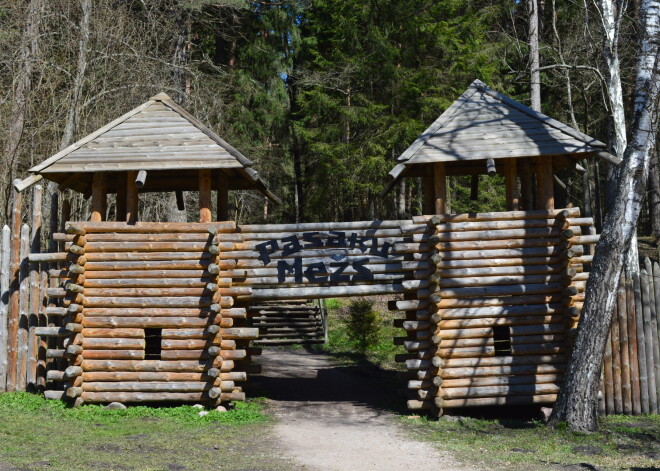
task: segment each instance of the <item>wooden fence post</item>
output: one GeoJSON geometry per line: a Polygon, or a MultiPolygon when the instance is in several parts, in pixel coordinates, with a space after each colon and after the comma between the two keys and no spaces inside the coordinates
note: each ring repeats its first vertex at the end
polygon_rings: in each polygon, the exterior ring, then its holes
{"type": "MultiPolygon", "coordinates": [[[[30,285],[28,320],[28,352],[27,375],[27,386],[29,390],[35,390],[37,386],[37,368],[39,344],[39,340],[35,334],[35,330],[39,323],[39,317],[41,309],[39,263],[30,263],[29,285],[30,285]]],[[[41,210],[42,206],[43,187],[39,185],[33,186],[33,199],[32,230],[30,238],[30,253],[41,253],[42,214],[41,210]]]]}
{"type": "Polygon", "coordinates": [[[651,307],[649,301],[650,297],[649,290],[649,278],[645,269],[642,269],[640,278],[642,293],[644,335],[646,355],[648,381],[649,413],[657,413],[658,411],[655,371],[654,350],[654,340],[651,307]]]}
{"type": "Polygon", "coordinates": [[[618,319],[620,336],[622,389],[623,409],[623,413],[628,415],[632,414],[632,396],[630,366],[630,358],[628,346],[629,338],[627,324],[626,294],[623,274],[620,279],[617,295],[618,309],[618,319]]]}
{"type": "Polygon", "coordinates": [[[30,246],[30,227],[26,224],[21,226],[20,257],[19,284],[20,287],[19,298],[18,346],[16,391],[26,391],[28,353],[29,306],[29,295],[30,291],[29,280],[29,263],[28,258],[30,246]]]}
{"type": "Polygon", "coordinates": [[[612,361],[612,375],[614,386],[614,412],[620,415],[623,411],[622,376],[621,371],[621,357],[620,336],[618,318],[618,305],[615,305],[612,318],[610,339],[611,337],[612,361]]]}
{"type": "MultiPolygon", "coordinates": [[[[11,281],[10,282],[9,303],[8,320],[8,343],[7,354],[8,358],[7,375],[7,391],[11,392],[16,390],[18,342],[19,300],[19,280],[20,258],[20,237],[22,198],[21,193],[17,191],[15,186],[12,185],[13,193],[11,237],[10,272],[11,281]]],[[[13,183],[18,183],[18,179],[13,183]]]]}
{"type": "Polygon", "coordinates": [[[637,335],[634,290],[632,280],[626,280],[625,283],[628,339],[631,380],[633,415],[641,415],[641,399],[638,355],[637,346],[637,335]]]}
{"type": "Polygon", "coordinates": [[[10,275],[10,229],[6,224],[2,230],[2,241],[0,263],[0,392],[5,391],[6,389],[8,365],[7,351],[8,343],[8,315],[9,297],[10,275]]]}
{"type": "Polygon", "coordinates": [[[658,335],[658,327],[659,323],[658,318],[660,314],[656,309],[655,288],[656,280],[654,279],[653,266],[649,258],[645,257],[645,265],[647,273],[649,286],[649,294],[647,302],[650,306],[651,316],[651,325],[653,340],[654,371],[656,383],[656,401],[660,410],[660,339],[658,335]]]}
{"type": "Polygon", "coordinates": [[[643,414],[648,414],[650,410],[648,382],[648,369],[646,351],[646,341],[644,333],[644,324],[643,305],[641,291],[641,279],[638,273],[633,273],[633,284],[635,297],[636,327],[636,336],[638,351],[639,375],[640,379],[641,409],[643,414]]]}

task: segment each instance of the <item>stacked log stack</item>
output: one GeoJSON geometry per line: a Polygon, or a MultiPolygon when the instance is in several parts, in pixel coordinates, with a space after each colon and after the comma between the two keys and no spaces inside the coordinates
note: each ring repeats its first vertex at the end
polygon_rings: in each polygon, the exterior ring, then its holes
{"type": "Polygon", "coordinates": [[[106,222],[68,222],[64,234],[56,234],[55,238],[65,243],[65,252],[40,255],[39,261],[68,261],[68,269],[53,274],[63,279],[60,287],[48,290],[48,296],[61,298],[59,305],[47,308],[48,315],[62,315],[64,327],[37,328],[37,335],[61,338],[60,348],[49,350],[48,356],[64,359],[59,369],[47,372],[50,388],[45,395],[51,398],[68,398],[76,403],[139,402],[204,402],[211,405],[245,398],[242,389],[237,383],[246,379],[246,372],[235,370],[235,363],[249,359],[248,341],[257,337],[257,329],[234,325],[246,316],[246,309],[233,307],[235,296],[249,292],[249,288],[233,288],[231,272],[236,261],[220,259],[219,254],[241,242],[242,236],[234,233],[234,223],[192,224],[162,223],[139,223],[131,225],[106,222]]]}
{"type": "Polygon", "coordinates": [[[582,247],[597,240],[597,236],[580,234],[581,227],[593,226],[591,218],[580,218],[578,208],[554,211],[522,211],[476,214],[448,215],[413,218],[414,224],[426,220],[429,224],[428,254],[435,271],[430,277],[431,284],[427,292],[417,292],[417,299],[391,302],[391,309],[406,311],[406,319],[398,322],[407,331],[407,336],[396,340],[405,346],[410,354],[401,358],[413,373],[408,385],[414,398],[407,405],[412,409],[433,409],[438,415],[445,409],[461,407],[554,402],[559,389],[580,307],[573,299],[584,289],[582,280],[572,280],[590,259],[582,247]]]}
{"type": "Polygon", "coordinates": [[[320,302],[312,303],[305,301],[292,301],[251,304],[248,309],[248,317],[249,325],[259,329],[260,333],[259,338],[255,343],[261,345],[321,344],[325,342],[326,325],[321,304],[320,302]]]}

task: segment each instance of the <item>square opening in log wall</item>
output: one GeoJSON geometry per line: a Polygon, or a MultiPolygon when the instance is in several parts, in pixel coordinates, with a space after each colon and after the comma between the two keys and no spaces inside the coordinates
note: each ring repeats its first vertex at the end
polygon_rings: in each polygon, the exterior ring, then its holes
{"type": "Polygon", "coordinates": [[[511,356],[512,354],[510,326],[493,326],[493,335],[495,351],[495,356],[511,356]]]}
{"type": "Polygon", "coordinates": [[[144,328],[145,336],[145,360],[161,360],[162,340],[162,328],[144,328]]]}

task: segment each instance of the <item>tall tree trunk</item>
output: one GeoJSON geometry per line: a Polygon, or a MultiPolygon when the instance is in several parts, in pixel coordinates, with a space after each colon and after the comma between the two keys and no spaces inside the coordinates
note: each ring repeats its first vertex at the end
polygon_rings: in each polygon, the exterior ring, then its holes
{"type": "MultiPolygon", "coordinates": [[[[627,145],[627,135],[625,111],[618,50],[621,23],[625,12],[626,0],[600,0],[600,11],[603,28],[603,55],[606,65],[605,77],[611,112],[611,123],[612,129],[611,146],[615,155],[622,159],[627,145]]],[[[605,195],[605,207],[611,209],[614,205],[614,200],[617,196],[617,187],[619,176],[619,169],[610,164],[607,169],[605,195]]],[[[627,277],[631,277],[633,273],[639,273],[639,262],[637,236],[635,230],[626,254],[625,268],[627,277]]]]}
{"type": "Polygon", "coordinates": [[[641,29],[636,78],[631,141],[626,148],[619,175],[615,201],[605,217],[604,227],[593,261],[592,268],[586,288],[586,298],[579,323],[577,336],[566,374],[565,380],[550,420],[550,425],[566,422],[570,429],[585,432],[597,430],[597,400],[602,362],[618,286],[619,278],[623,268],[627,247],[633,238],[637,221],[640,213],[648,177],[650,153],[655,141],[659,74],[657,69],[658,53],[657,39],[660,32],[660,0],[642,0],[640,14],[642,25],[641,29]]]}
{"type": "Polygon", "coordinates": [[[541,93],[540,88],[541,82],[540,78],[539,37],[539,23],[538,4],[537,0],[528,0],[529,26],[529,51],[530,73],[530,96],[531,108],[537,111],[541,112],[541,93]]]}
{"type": "MultiPolygon", "coordinates": [[[[175,9],[175,23],[176,27],[173,60],[172,78],[174,86],[176,90],[174,94],[173,99],[176,103],[183,107],[187,106],[191,92],[190,85],[190,80],[187,70],[189,59],[191,26],[192,20],[190,11],[184,7],[178,6],[175,9]]],[[[187,222],[187,210],[179,211],[177,205],[175,192],[168,193],[167,216],[168,222],[187,222]]],[[[183,197],[185,202],[187,192],[183,192],[183,197]]]]}
{"type": "Polygon", "coordinates": [[[7,138],[4,148],[4,159],[8,163],[7,168],[9,172],[3,176],[3,185],[5,194],[3,215],[9,214],[10,195],[12,191],[11,184],[14,178],[18,161],[17,157],[19,144],[23,135],[31,90],[34,68],[37,59],[39,46],[39,27],[43,10],[42,0],[31,0],[28,5],[23,36],[21,41],[18,70],[14,79],[11,115],[7,132],[7,138]]]}

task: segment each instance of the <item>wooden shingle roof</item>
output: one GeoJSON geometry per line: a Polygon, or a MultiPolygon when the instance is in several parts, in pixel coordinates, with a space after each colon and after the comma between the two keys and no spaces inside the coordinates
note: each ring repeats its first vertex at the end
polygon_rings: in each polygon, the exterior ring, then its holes
{"type": "MultiPolygon", "coordinates": [[[[251,168],[252,162],[173,101],[167,94],[161,93],[29,170],[29,172],[60,183],[70,183],[70,187],[80,190],[90,178],[79,174],[92,174],[96,172],[117,172],[146,170],[163,176],[172,171],[173,190],[189,174],[193,180],[192,172],[202,169],[222,169],[233,179],[239,179],[244,181],[233,183],[234,188],[253,188],[261,190],[269,197],[275,197],[268,190],[256,171],[251,168]],[[71,177],[78,174],[78,178],[71,177]]],[[[165,189],[160,186],[153,191],[165,189]]]]}
{"type": "Polygon", "coordinates": [[[397,180],[409,166],[439,162],[466,162],[486,159],[515,158],[562,155],[580,159],[596,154],[608,160],[618,163],[618,159],[605,151],[605,144],[491,89],[476,79],[470,86],[399,158],[399,163],[389,174],[397,180]]]}

